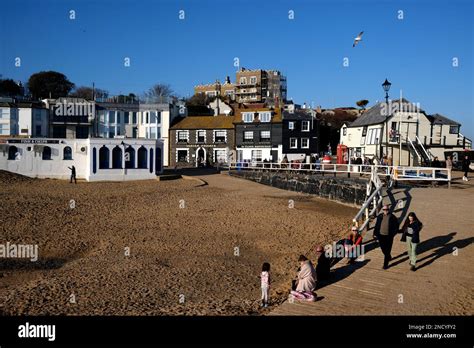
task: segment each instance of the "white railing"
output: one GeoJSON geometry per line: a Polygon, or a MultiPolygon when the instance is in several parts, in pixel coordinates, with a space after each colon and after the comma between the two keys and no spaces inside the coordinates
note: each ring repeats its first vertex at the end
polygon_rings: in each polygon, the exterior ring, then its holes
{"type": "Polygon", "coordinates": [[[308,173],[335,174],[342,173],[351,174],[372,175],[373,170],[377,176],[388,177],[393,180],[400,181],[415,181],[419,180],[424,181],[451,181],[451,175],[449,170],[445,168],[419,167],[390,166],[380,165],[339,164],[317,163],[277,163],[256,161],[254,162],[231,162],[222,167],[231,170],[257,170],[280,171],[284,171],[308,173]]]}
{"type": "Polygon", "coordinates": [[[412,141],[408,136],[407,139],[410,144],[412,148],[415,152],[417,156],[419,161],[423,160],[422,159],[421,155],[418,152],[412,141]]]}
{"type": "Polygon", "coordinates": [[[427,159],[429,159],[431,161],[433,157],[426,149],[423,145],[421,141],[417,135],[415,135],[415,138],[423,151],[425,154],[427,159]]]}

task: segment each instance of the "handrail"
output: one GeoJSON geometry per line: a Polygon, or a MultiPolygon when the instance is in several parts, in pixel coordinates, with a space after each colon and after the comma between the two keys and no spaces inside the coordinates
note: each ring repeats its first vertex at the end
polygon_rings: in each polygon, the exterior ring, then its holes
{"type": "Polygon", "coordinates": [[[415,137],[425,154],[428,160],[429,159],[431,162],[431,156],[432,158],[431,154],[429,154],[423,145],[421,141],[417,135],[415,135],[415,137]]]}
{"type": "Polygon", "coordinates": [[[411,139],[407,136],[407,139],[415,152],[419,160],[421,160],[422,159],[415,147],[411,139]]]}

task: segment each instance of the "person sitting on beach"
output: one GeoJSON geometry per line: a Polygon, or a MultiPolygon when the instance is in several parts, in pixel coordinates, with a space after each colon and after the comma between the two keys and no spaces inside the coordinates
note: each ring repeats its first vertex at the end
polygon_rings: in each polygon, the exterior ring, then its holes
{"type": "Polygon", "coordinates": [[[307,259],[304,255],[300,255],[298,260],[300,263],[300,270],[298,273],[296,283],[296,292],[313,292],[316,288],[316,272],[310,260],[307,259]]]}
{"type": "Polygon", "coordinates": [[[317,246],[316,251],[318,258],[316,268],[316,279],[319,281],[325,280],[329,279],[330,273],[330,265],[331,261],[330,260],[327,256],[322,246],[317,246]]]}

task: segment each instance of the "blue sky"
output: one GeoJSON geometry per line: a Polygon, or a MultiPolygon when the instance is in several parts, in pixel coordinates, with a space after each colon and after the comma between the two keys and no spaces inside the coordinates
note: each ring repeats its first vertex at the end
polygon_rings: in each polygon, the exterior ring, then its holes
{"type": "Polygon", "coordinates": [[[406,98],[421,105],[429,113],[441,113],[462,123],[462,133],[474,139],[473,32],[474,2],[467,0],[428,1],[422,0],[372,1],[256,0],[157,0],[153,1],[127,0],[79,0],[3,1],[0,16],[0,73],[3,77],[26,81],[31,74],[43,70],[62,71],[75,85],[95,85],[113,94],[134,92],[140,94],[156,82],[169,83],[180,96],[192,95],[194,85],[223,79],[228,75],[235,79],[234,57],[239,57],[241,66],[248,68],[279,69],[288,78],[288,96],[298,103],[306,102],[324,107],[353,106],[356,100],[369,99],[371,105],[385,96],[380,84],[387,78],[392,82],[391,97],[398,97],[401,89],[406,98]],[[352,40],[361,30],[365,31],[361,44],[352,49],[352,40]],[[21,67],[14,67],[15,57],[21,57],[21,67]],[[130,57],[131,67],[124,67],[124,57],[130,57]],[[75,10],[76,20],[69,19],[69,10],[75,10]],[[185,20],[179,19],[179,10],[185,10],[185,20]],[[349,67],[342,66],[344,57],[349,58],[349,67]],[[460,64],[457,68],[451,65],[455,56],[460,64]],[[288,18],[290,9],[294,11],[294,20],[288,18]],[[398,19],[399,10],[403,11],[403,20],[398,19]]]}

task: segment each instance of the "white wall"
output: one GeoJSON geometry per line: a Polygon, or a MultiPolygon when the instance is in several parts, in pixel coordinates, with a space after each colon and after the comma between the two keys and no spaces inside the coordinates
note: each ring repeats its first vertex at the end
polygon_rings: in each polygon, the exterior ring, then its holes
{"type": "MultiPolygon", "coordinates": [[[[147,168],[139,169],[99,169],[100,160],[99,149],[104,145],[110,150],[109,168],[112,166],[112,151],[115,146],[123,147],[121,139],[101,139],[97,138],[85,139],[58,139],[32,138],[30,139],[21,139],[22,142],[46,141],[56,141],[60,143],[35,144],[29,143],[8,143],[8,146],[17,146],[19,155],[16,160],[8,160],[8,151],[0,153],[0,169],[32,177],[43,178],[70,179],[71,171],[67,168],[75,165],[77,178],[92,181],[116,181],[152,179],[156,177],[156,149],[163,149],[163,142],[154,140],[132,139],[126,139],[125,143],[132,146],[135,150],[135,160],[137,160],[137,152],[139,147],[144,146],[147,150],[147,168]],[[51,160],[43,160],[41,152],[35,152],[35,146],[49,146],[52,150],[51,160]],[[65,146],[71,147],[72,153],[72,160],[66,160],[62,157],[65,146]],[[153,167],[150,173],[150,152],[153,148],[153,167]],[[94,147],[96,151],[96,169],[94,174],[93,151],[94,147]]],[[[125,157],[122,149],[122,167],[125,168],[125,157]]],[[[163,156],[160,167],[163,168],[163,156]]]]}

